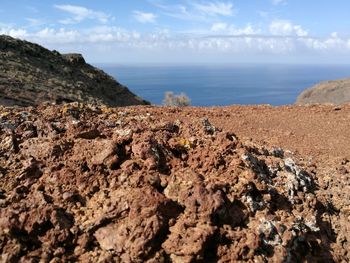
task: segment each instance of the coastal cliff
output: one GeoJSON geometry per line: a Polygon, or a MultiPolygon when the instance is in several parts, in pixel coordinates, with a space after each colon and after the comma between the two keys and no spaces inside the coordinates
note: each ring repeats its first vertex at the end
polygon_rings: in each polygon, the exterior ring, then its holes
{"type": "Polygon", "coordinates": [[[82,102],[90,104],[113,106],[144,105],[149,103],[138,97],[110,76],[98,69],[86,63],[81,54],[61,54],[56,51],[51,51],[39,45],[7,36],[1,34],[0,39],[0,104],[5,105],[18,105],[22,106],[37,105],[44,102],[60,104],[66,102],[82,102]]]}
{"type": "Polygon", "coordinates": [[[297,99],[296,104],[300,105],[311,104],[326,103],[337,104],[341,104],[350,102],[350,78],[346,79],[336,80],[322,82],[304,91],[299,95],[297,99]]]}

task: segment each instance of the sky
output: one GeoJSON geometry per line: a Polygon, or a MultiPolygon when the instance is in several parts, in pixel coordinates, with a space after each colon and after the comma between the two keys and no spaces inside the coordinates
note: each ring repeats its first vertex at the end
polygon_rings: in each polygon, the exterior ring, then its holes
{"type": "Polygon", "coordinates": [[[145,63],[208,64],[247,63],[350,64],[350,21],[349,17],[350,1],[344,0],[234,0],[230,1],[192,0],[82,0],[78,1],[60,0],[18,0],[14,1],[0,0],[0,33],[38,43],[50,49],[54,49],[64,53],[70,52],[81,53],[90,63],[140,64],[145,63]]]}

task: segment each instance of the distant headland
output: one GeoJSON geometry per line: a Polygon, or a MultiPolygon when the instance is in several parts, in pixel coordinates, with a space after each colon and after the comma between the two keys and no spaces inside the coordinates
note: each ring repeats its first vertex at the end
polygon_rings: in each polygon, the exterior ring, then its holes
{"type": "Polygon", "coordinates": [[[138,97],[110,76],[98,69],[86,63],[81,54],[61,54],[56,51],[51,51],[39,45],[9,37],[10,36],[0,35],[0,104],[5,105],[18,105],[23,106],[38,105],[43,102],[47,102],[59,104],[66,102],[82,102],[90,104],[113,106],[145,105],[150,103],[138,97]]]}

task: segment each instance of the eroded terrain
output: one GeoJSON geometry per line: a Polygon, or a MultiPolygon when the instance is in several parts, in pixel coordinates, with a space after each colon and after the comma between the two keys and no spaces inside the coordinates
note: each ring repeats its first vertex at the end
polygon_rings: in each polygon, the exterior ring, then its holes
{"type": "Polygon", "coordinates": [[[71,104],[62,106],[45,105],[35,108],[0,108],[0,251],[3,262],[33,261],[52,262],[79,261],[84,262],[232,262],[240,261],[263,262],[331,261],[346,262],[350,260],[349,191],[349,137],[348,132],[350,107],[319,106],[274,108],[269,106],[212,108],[176,108],[154,107],[102,108],[71,104]]]}

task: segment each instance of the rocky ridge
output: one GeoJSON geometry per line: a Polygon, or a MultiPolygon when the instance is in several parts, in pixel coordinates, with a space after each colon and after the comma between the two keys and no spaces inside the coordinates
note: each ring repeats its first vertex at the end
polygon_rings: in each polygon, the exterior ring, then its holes
{"type": "Polygon", "coordinates": [[[19,105],[23,106],[36,105],[45,102],[57,103],[58,104],[65,102],[82,102],[92,104],[114,106],[143,105],[148,103],[135,95],[104,72],[86,63],[83,57],[79,54],[65,54],[63,55],[56,51],[50,51],[36,44],[12,38],[4,35],[0,35],[0,105],[19,105]]]}
{"type": "Polygon", "coordinates": [[[340,222],[332,223],[339,213],[333,204],[317,191],[325,185],[320,185],[320,176],[314,164],[299,158],[289,151],[266,144],[257,144],[250,140],[240,138],[233,132],[213,125],[211,119],[204,117],[185,121],[173,117],[183,111],[178,108],[110,108],[69,104],[64,106],[45,105],[35,108],[1,108],[0,131],[1,146],[0,151],[0,250],[4,262],[39,260],[46,262],[74,261],[109,262],[233,262],[241,261],[260,262],[340,261],[349,259],[346,223],[340,222]],[[342,236],[333,232],[336,227],[341,228],[342,236]]]}
{"type": "Polygon", "coordinates": [[[296,104],[301,105],[309,104],[326,103],[337,104],[350,103],[350,79],[342,79],[340,80],[324,81],[304,91],[299,95],[297,99],[296,104]]]}

